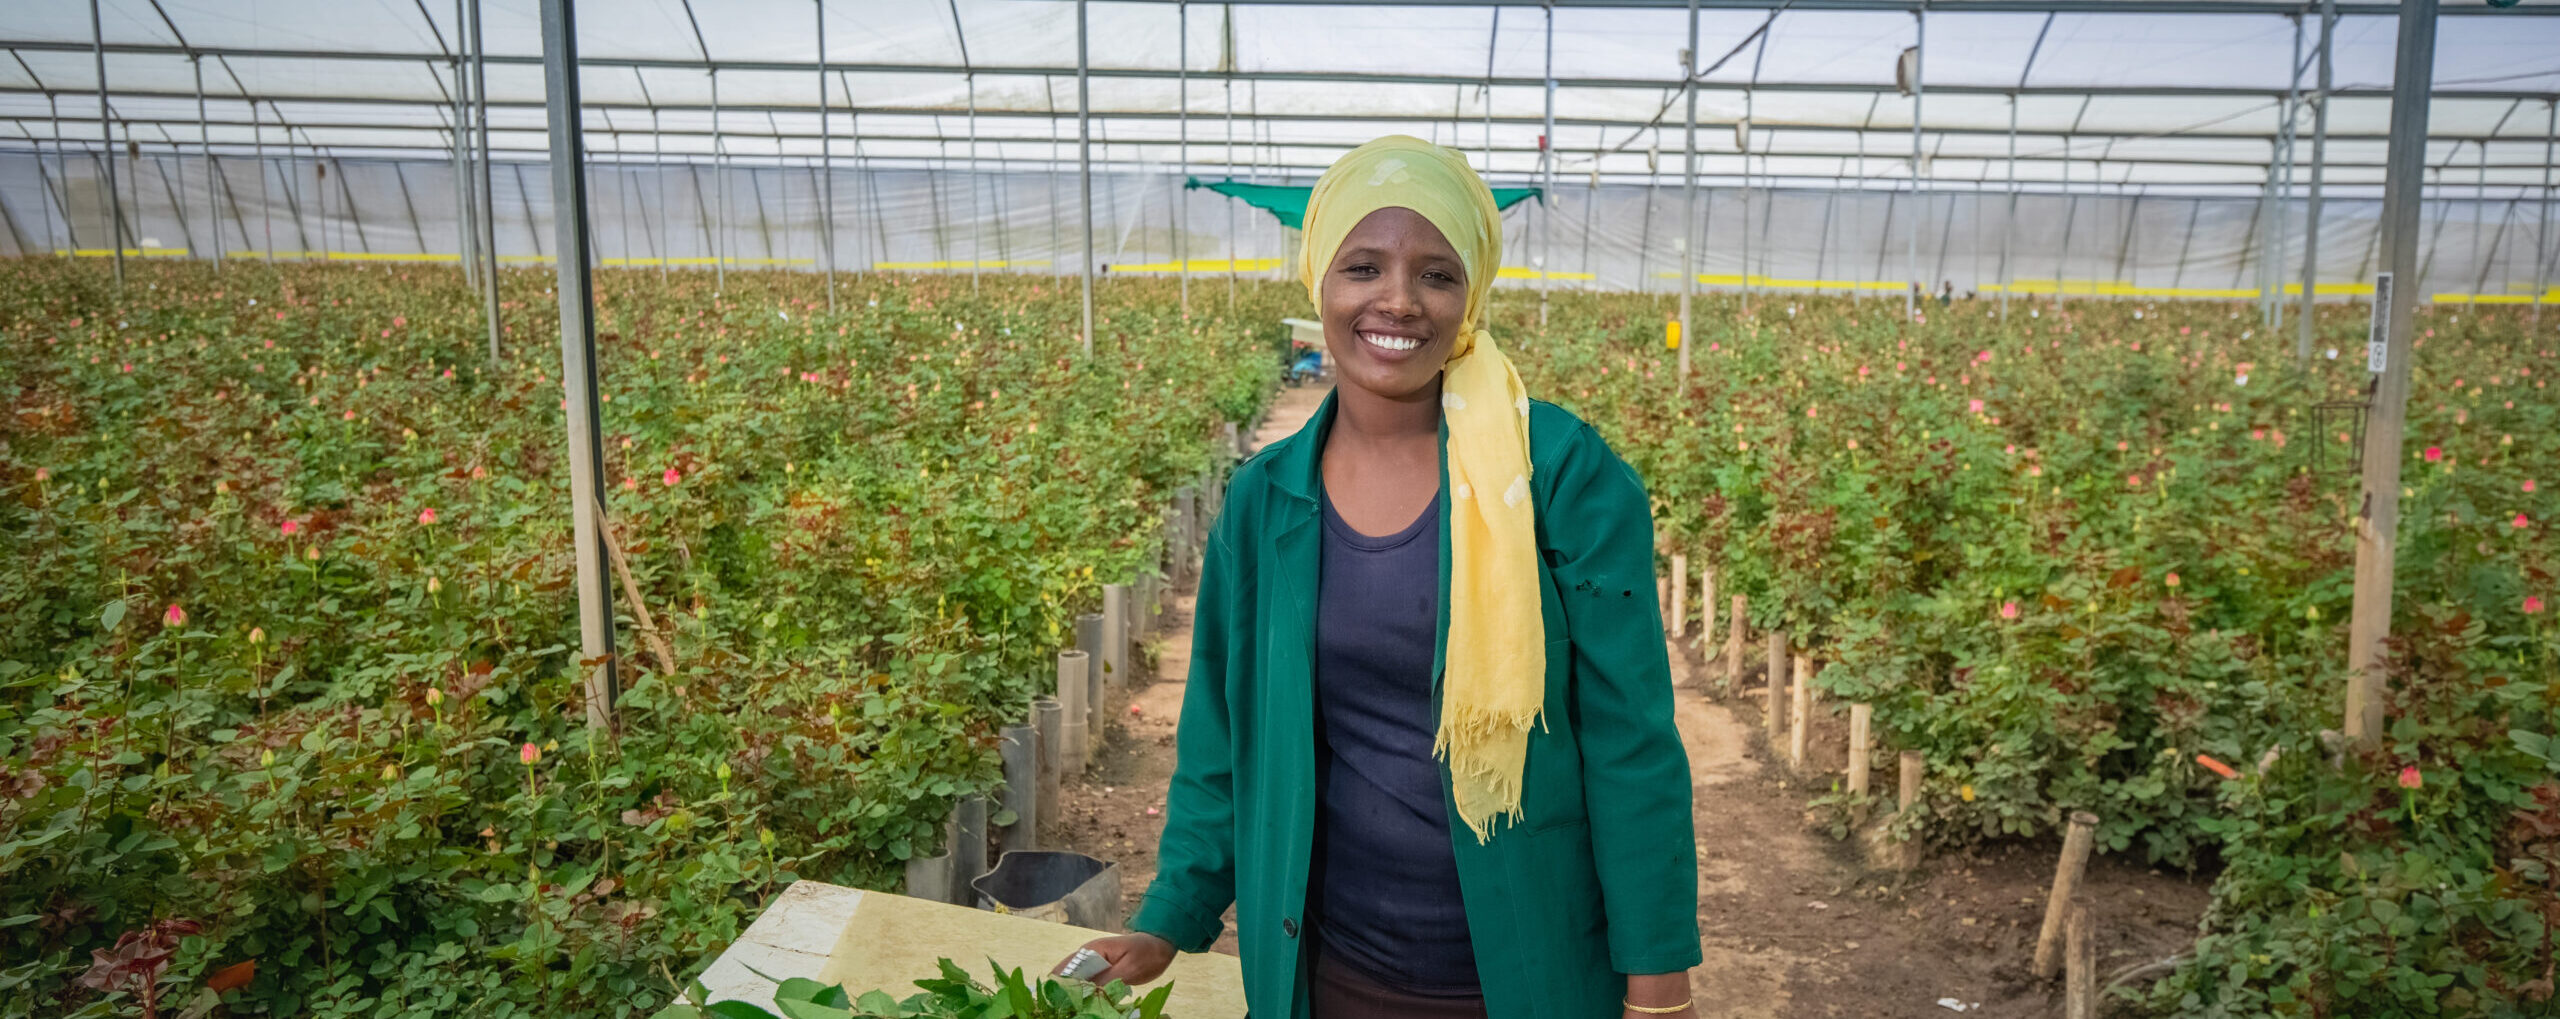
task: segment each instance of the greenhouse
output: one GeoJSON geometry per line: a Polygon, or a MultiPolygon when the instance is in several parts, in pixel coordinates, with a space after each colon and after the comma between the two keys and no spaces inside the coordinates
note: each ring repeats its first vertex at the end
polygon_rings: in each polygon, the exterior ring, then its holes
{"type": "Polygon", "coordinates": [[[0,11],[0,550],[0,1016],[878,1017],[1364,1015],[2531,1016],[2554,1010],[2560,869],[2560,395],[2560,5],[2544,0],[1238,0],[224,0],[67,0],[0,11]]]}
{"type": "MultiPolygon", "coordinates": [[[[825,4],[612,4],[588,13],[579,56],[595,247],[604,265],[783,265],[848,271],[1071,271],[1084,171],[1092,172],[1096,262],[1114,272],[1273,272],[1289,241],[1274,222],[1184,184],[1193,177],[1305,186],[1339,151],[1379,134],[1408,133],[1469,151],[1488,180],[1553,196],[1509,221],[1514,282],[1653,292],[1677,287],[1682,236],[1654,227],[1682,205],[1694,149],[1700,272],[1710,287],[1847,293],[1953,281],[1961,291],[2223,298],[2301,287],[2350,298],[2373,272],[2392,70],[2393,5],[2244,2],[1705,3],[1694,31],[1700,69],[1694,142],[1681,81],[1689,18],[1679,2],[1328,8],[1297,4],[1093,4],[1081,55],[1075,4],[852,5],[822,29],[825,4]]],[[[455,259],[470,243],[462,208],[488,208],[484,242],[503,261],[549,258],[541,36],[530,4],[491,6],[481,27],[432,2],[365,9],[274,2],[245,13],[103,3],[96,32],[80,3],[35,5],[10,16],[0,100],[15,131],[0,168],[14,251],[105,251],[120,197],[122,244],[154,256],[455,259]],[[99,153],[109,146],[131,166],[112,197],[99,153]]],[[[2445,6],[2429,117],[2422,292],[2437,300],[2526,300],[2550,287],[2554,69],[2546,8],[2445,6]]]]}

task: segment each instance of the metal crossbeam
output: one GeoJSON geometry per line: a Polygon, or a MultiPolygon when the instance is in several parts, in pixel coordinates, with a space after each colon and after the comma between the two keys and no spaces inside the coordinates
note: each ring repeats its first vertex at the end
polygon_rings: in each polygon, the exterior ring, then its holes
{"type": "MultiPolygon", "coordinates": [[[[714,60],[707,56],[701,60],[609,57],[583,58],[581,68],[633,68],[691,71],[745,71],[805,74],[821,71],[894,74],[962,73],[962,69],[945,65],[830,61],[714,60]]],[[[1207,79],[1252,82],[1377,85],[1455,85],[1544,89],[1545,78],[1222,69],[1190,72],[1207,79]]],[[[2282,99],[2287,89],[2219,86],[2055,86],[2020,88],[2006,85],[1940,85],[1932,90],[1945,95],[2007,96],[2013,94],[2121,97],[2282,99]]],[[[357,52],[265,47],[205,47],[194,50],[201,55],[291,61],[376,61],[402,63],[435,62],[438,54],[404,51],[357,52]]],[[[1682,85],[1677,78],[1557,78],[1557,87],[1571,89],[1633,89],[1657,93],[1682,85]]],[[[1788,82],[1756,86],[1763,91],[1864,94],[1880,90],[1878,84],[1863,82],[1788,82]]],[[[974,73],[992,77],[1069,77],[1078,72],[1073,66],[1025,65],[981,66],[974,73]]],[[[2525,89],[2445,89],[2431,93],[2443,99],[2543,99],[2549,91],[2525,89]]],[[[1107,79],[1178,80],[1183,72],[1149,68],[1093,68],[1088,76],[1107,79]]],[[[107,54],[185,57],[187,47],[139,43],[107,43],[107,54]]],[[[0,48],[33,52],[87,52],[91,47],[59,41],[0,39],[0,48]]],[[[484,60],[497,65],[539,66],[539,57],[490,54],[484,60]]],[[[2389,88],[2338,89],[2339,98],[2388,98],[2389,88]]],[[[1739,93],[1751,87],[1740,83],[1700,81],[1699,89],[1739,93]]],[[[355,101],[360,97],[306,95],[281,98],[320,102],[355,101]]],[[[2560,4],[2547,7],[2520,7],[2514,12],[2531,11],[2560,14],[2560,4]]],[[[425,105],[423,100],[390,100],[425,105]]],[[[539,100],[522,104],[539,109],[539,100]]]]}

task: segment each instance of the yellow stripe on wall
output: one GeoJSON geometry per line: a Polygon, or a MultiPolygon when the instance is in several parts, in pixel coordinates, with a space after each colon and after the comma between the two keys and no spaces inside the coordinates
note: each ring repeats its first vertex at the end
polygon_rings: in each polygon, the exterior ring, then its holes
{"type": "Polygon", "coordinates": [[[2183,298],[2194,299],[2234,299],[2255,298],[2261,295],[2258,289],[2151,287],[2134,286],[2120,281],[2077,281],[2019,280],[2004,288],[2001,284],[1986,284],[1978,288],[1981,292],[2038,295],[2056,294],[2090,296],[2183,298]]]}
{"type": "MultiPolygon", "coordinates": [[[[1531,268],[1514,266],[1504,266],[1498,271],[1497,279],[1539,279],[1541,275],[1539,271],[1531,268]]],[[[1554,280],[1591,281],[1596,279],[1593,273],[1581,272],[1550,272],[1544,274],[1544,278],[1554,280]]]]}
{"type": "Polygon", "coordinates": [[[874,262],[870,268],[878,270],[965,269],[974,267],[979,268],[1039,267],[1053,264],[1049,261],[997,260],[981,260],[973,262],[966,260],[950,260],[946,261],[874,262]]]}
{"type": "Polygon", "coordinates": [[[2530,294],[2477,294],[2441,293],[2430,295],[2430,300],[2436,303],[2529,305],[2538,303],[2560,305],[2560,287],[2556,287],[2538,297],[2530,294]]]}
{"type": "MultiPolygon", "coordinates": [[[[779,259],[765,258],[736,258],[691,257],[662,259],[654,258],[603,258],[599,263],[608,267],[632,267],[666,265],[671,266],[707,266],[723,264],[732,266],[815,265],[814,259],[806,258],[779,259]]],[[[533,256],[506,256],[512,258],[533,256]]],[[[552,261],[547,256],[542,261],[552,261]]]]}
{"type": "MultiPolygon", "coordinates": [[[[1861,290],[1898,291],[1904,288],[1903,284],[1892,281],[1819,280],[1775,278],[1757,275],[1746,276],[1739,274],[1699,274],[1696,280],[1703,285],[1742,286],[1746,285],[1776,289],[1820,290],[1861,290]]],[[[1657,278],[1675,280],[1680,278],[1678,273],[1660,272],[1655,274],[1657,278]]]]}
{"type": "Polygon", "coordinates": [[[325,251],[276,251],[238,250],[226,252],[226,257],[237,258],[347,261],[368,262],[419,261],[436,262],[460,262],[460,255],[451,253],[388,253],[325,251]]]}
{"type": "Polygon", "coordinates": [[[1166,262],[1123,264],[1112,264],[1105,268],[1110,272],[1204,273],[1224,274],[1231,272],[1267,272],[1279,267],[1284,260],[1275,258],[1260,259],[1218,260],[1187,260],[1183,262],[1166,262]]]}

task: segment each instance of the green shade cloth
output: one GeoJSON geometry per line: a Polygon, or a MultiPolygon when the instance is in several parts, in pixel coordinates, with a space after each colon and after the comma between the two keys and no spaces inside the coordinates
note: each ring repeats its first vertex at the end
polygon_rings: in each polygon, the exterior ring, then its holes
{"type": "MultiPolygon", "coordinates": [[[[1264,185],[1225,180],[1210,182],[1188,177],[1185,189],[1207,189],[1239,199],[1271,213],[1284,225],[1292,229],[1302,229],[1302,223],[1311,187],[1264,185]]],[[[1523,200],[1541,196],[1541,188],[1491,188],[1498,209],[1506,209],[1523,200]]]]}

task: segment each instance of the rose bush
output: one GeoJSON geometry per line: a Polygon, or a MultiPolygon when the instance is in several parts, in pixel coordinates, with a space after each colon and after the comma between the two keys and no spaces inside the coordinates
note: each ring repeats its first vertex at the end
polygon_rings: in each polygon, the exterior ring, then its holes
{"type": "Polygon", "coordinates": [[[1719,596],[1746,593],[1756,628],[1782,628],[1817,660],[1826,697],[1874,703],[1880,742],[1927,755],[1924,809],[1899,822],[1914,836],[1944,845],[2051,834],[2074,809],[2098,813],[2100,848],[2175,867],[2223,868],[2201,945],[2150,997],[2161,1013],[2185,1015],[2530,1015],[2550,1006],[2560,883],[2560,659],[2543,605],[2560,573],[2540,486],[2560,471],[2560,398],[2547,387],[2560,343],[2522,309],[2429,308],[2420,315],[2408,416],[2387,735],[2374,749],[2338,754],[2320,733],[2340,729],[2358,497],[2353,423],[2325,418],[2317,405],[2362,395],[2364,306],[2324,308],[2315,357],[2296,365],[2291,330],[2267,336],[2246,305],[2096,302],[1933,305],[1924,324],[1904,324],[1902,302],[1802,296],[1708,297],[1695,317],[1692,377],[1684,384],[1661,338],[1670,298],[1560,295],[1540,336],[1530,300],[1500,305],[1532,390],[1588,417],[1649,481],[1666,552],[1684,548],[1718,572],[1719,596]]]}
{"type": "Polygon", "coordinates": [[[1020,715],[1074,614],[1155,554],[1156,521],[1172,490],[1209,469],[1218,423],[1248,417],[1276,380],[1274,292],[1249,287],[1236,315],[1210,300],[1186,323],[1168,281],[1111,284],[1090,362],[1074,337],[1075,289],[1047,279],[843,277],[833,314],[815,276],[740,272],[717,294],[707,274],[601,273],[597,323],[607,497],[642,600],[675,662],[666,669],[623,610],[619,739],[595,740],[584,724],[556,321],[547,271],[505,273],[506,362],[489,364],[475,299],[452,272],[413,266],[136,264],[119,293],[101,265],[45,260],[0,265],[0,363],[10,381],[0,451],[0,1015],[137,1015],[146,982],[164,1009],[214,993],[226,1015],[645,1015],[664,1003],[787,882],[802,877],[889,888],[956,799],[998,781],[995,727],[1020,715]],[[153,965],[106,961],[121,942],[151,947],[153,965]]]}

